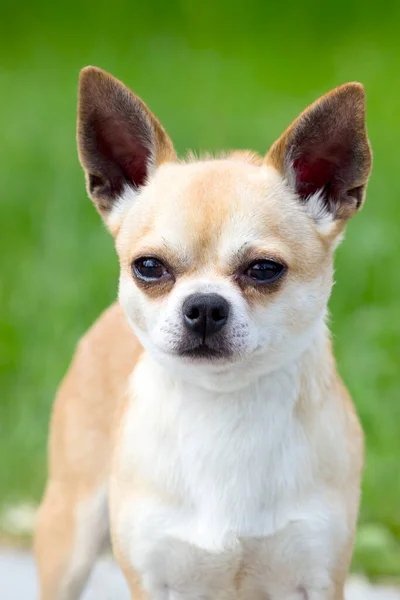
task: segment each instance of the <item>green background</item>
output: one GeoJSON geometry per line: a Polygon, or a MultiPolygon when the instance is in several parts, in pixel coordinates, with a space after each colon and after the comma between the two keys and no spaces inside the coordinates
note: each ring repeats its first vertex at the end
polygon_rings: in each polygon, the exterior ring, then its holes
{"type": "Polygon", "coordinates": [[[400,576],[400,367],[399,270],[400,248],[400,206],[397,177],[399,173],[400,97],[399,38],[400,4],[339,1],[332,4],[313,1],[268,3],[260,1],[142,2],[115,0],[105,3],[72,0],[65,4],[43,0],[1,5],[0,24],[0,197],[1,282],[0,295],[0,505],[39,500],[45,478],[45,450],[49,413],[55,389],[70,360],[76,340],[116,295],[117,265],[112,242],[86,196],[75,147],[76,88],[79,69],[88,64],[98,65],[120,78],[141,95],[164,124],[179,151],[250,147],[263,153],[297,114],[320,94],[345,81],[362,80],[367,90],[369,131],[375,157],[366,206],[349,226],[346,240],[337,253],[335,287],[331,304],[332,326],[340,371],[353,395],[367,435],[367,460],[354,568],[373,575],[400,576]]]}

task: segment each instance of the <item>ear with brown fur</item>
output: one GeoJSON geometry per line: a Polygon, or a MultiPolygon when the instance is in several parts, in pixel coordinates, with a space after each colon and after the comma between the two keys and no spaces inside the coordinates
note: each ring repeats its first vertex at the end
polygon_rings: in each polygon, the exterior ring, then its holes
{"type": "Polygon", "coordinates": [[[93,67],[87,67],[81,71],[79,83],[79,93],[77,135],[79,157],[86,174],[88,192],[106,223],[113,209],[127,188],[137,189],[144,185],[154,169],[162,163],[175,160],[176,156],[172,143],[160,123],[143,102],[118,80],[100,69],[93,67]]]}
{"type": "Polygon", "coordinates": [[[319,210],[327,212],[335,219],[347,219],[359,209],[364,199],[366,186],[371,169],[372,155],[366,131],[365,114],[365,97],[363,85],[357,83],[348,83],[335,89],[318,100],[303,112],[275,143],[270,150],[266,158],[267,164],[271,164],[282,173],[302,201],[306,203],[312,197],[317,198],[320,205],[319,210]]]}

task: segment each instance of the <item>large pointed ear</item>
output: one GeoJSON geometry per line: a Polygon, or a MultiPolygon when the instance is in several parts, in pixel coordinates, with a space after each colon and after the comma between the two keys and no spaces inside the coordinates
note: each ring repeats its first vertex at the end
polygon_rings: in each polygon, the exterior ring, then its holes
{"type": "Polygon", "coordinates": [[[176,156],[172,143],[160,123],[143,102],[122,83],[107,73],[95,67],[87,67],[80,73],[77,134],[79,157],[86,174],[88,192],[109,228],[115,233],[118,228],[118,216],[133,197],[135,191],[145,185],[150,175],[161,163],[175,160],[176,156]]]}
{"type": "Polygon", "coordinates": [[[356,83],[348,83],[335,89],[318,100],[303,112],[275,143],[267,154],[266,162],[278,169],[292,187],[302,202],[307,203],[316,220],[329,217],[333,220],[346,220],[360,208],[364,199],[366,186],[371,169],[372,157],[365,124],[365,97],[363,85],[356,83]]]}

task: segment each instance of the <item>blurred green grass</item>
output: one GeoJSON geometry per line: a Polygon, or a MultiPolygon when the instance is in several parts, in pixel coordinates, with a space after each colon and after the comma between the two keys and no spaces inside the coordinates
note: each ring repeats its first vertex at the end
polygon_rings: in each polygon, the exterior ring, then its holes
{"type": "Polygon", "coordinates": [[[0,101],[1,129],[0,162],[1,291],[0,298],[0,505],[40,498],[45,476],[45,451],[49,414],[54,393],[70,359],[77,339],[116,294],[117,264],[111,241],[87,198],[75,148],[76,85],[79,68],[93,63],[114,73],[142,96],[165,125],[178,149],[216,150],[228,147],[251,147],[262,153],[300,111],[320,94],[345,81],[361,80],[367,89],[369,131],[376,159],[365,209],[349,226],[346,241],[338,251],[335,289],[331,303],[332,325],[340,370],[354,398],[367,435],[367,462],[354,568],[372,575],[400,576],[400,325],[399,310],[400,206],[397,179],[399,156],[400,110],[399,41],[400,7],[398,3],[339,2],[324,4],[311,0],[270,4],[262,1],[176,2],[115,0],[110,4],[74,0],[63,6],[43,0],[31,4],[24,0],[13,6],[2,4],[0,19],[0,101]]]}

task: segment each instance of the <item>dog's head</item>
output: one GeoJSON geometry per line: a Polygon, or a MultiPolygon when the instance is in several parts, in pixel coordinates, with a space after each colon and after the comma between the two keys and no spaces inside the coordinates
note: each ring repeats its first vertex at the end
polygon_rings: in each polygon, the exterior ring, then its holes
{"type": "Polygon", "coordinates": [[[89,194],[115,239],[121,267],[119,297],[127,316],[143,345],[160,360],[199,374],[230,369],[238,373],[242,370],[273,369],[298,354],[311,342],[316,331],[323,323],[332,284],[333,254],[347,221],[362,205],[371,165],[371,154],[365,127],[365,104],[363,87],[356,83],[346,84],[325,95],[300,115],[263,158],[249,152],[233,153],[217,159],[179,161],[164,129],[143,102],[121,83],[101,70],[89,67],[82,72],[80,82],[78,141],[81,162],[86,172],[89,194]]]}

